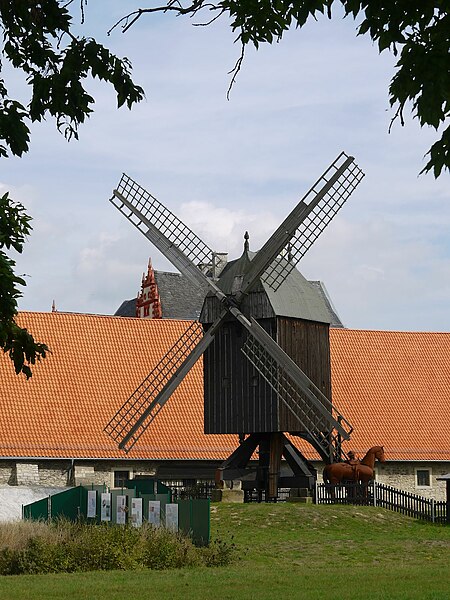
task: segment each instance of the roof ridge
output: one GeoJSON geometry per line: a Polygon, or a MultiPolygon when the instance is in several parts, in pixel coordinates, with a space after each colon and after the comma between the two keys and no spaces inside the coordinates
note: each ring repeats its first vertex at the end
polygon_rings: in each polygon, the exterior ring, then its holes
{"type": "MultiPolygon", "coordinates": [[[[418,330],[400,330],[368,329],[364,329],[350,328],[347,327],[344,329],[348,332],[371,333],[394,334],[408,334],[415,335],[420,334],[431,335],[450,335],[450,331],[440,331],[418,330]]],[[[342,328],[333,328],[333,331],[342,331],[342,328]]]]}
{"type": "Polygon", "coordinates": [[[141,322],[146,323],[151,322],[155,323],[160,322],[163,320],[167,322],[175,321],[177,322],[190,323],[195,322],[195,319],[179,319],[175,318],[153,319],[143,319],[136,317],[124,317],[116,315],[89,313],[82,313],[67,311],[57,311],[53,312],[49,311],[33,311],[19,310],[18,316],[22,315],[31,316],[35,315],[38,316],[48,316],[51,318],[58,318],[58,316],[68,316],[92,318],[107,319],[116,320],[120,322],[127,319],[136,322],[141,322]]]}

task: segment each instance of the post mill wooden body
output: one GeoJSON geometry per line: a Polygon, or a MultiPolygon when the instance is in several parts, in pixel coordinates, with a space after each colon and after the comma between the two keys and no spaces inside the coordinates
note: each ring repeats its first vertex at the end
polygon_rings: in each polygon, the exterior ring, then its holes
{"type": "MultiPolygon", "coordinates": [[[[258,432],[300,432],[304,429],[298,418],[278,396],[277,391],[268,383],[251,362],[243,357],[249,333],[235,318],[229,318],[224,323],[204,355],[204,388],[205,412],[204,421],[205,433],[231,433],[244,434],[258,432]]],[[[314,383],[327,398],[331,401],[331,382],[329,336],[329,315],[322,297],[302,276],[298,271],[294,270],[286,279],[275,294],[261,282],[254,291],[247,293],[239,308],[246,317],[252,316],[314,383]]],[[[229,295],[233,280],[245,269],[252,257],[247,248],[241,258],[228,265],[216,284],[229,295]]],[[[220,314],[221,305],[215,295],[207,295],[199,319],[206,331],[220,314]]]]}
{"type": "Polygon", "coordinates": [[[302,437],[312,444],[325,462],[332,462],[340,453],[340,440],[350,438],[351,426],[331,403],[331,387],[328,326],[325,310],[295,266],[342,206],[364,176],[352,158],[342,152],[303,198],[257,254],[250,253],[247,238],[242,257],[226,266],[219,278],[215,277],[218,256],[168,209],[125,174],[110,200],[175,266],[195,283],[210,288],[201,313],[204,332],[202,336],[197,325],[190,326],[173,347],[112,418],[104,430],[126,451],[130,450],[201,355],[205,354],[205,433],[238,433],[242,443],[221,467],[221,478],[226,479],[244,479],[244,487],[266,491],[266,499],[276,498],[278,487],[307,487],[314,481],[314,470],[283,432],[289,432],[302,437]],[[247,465],[256,450],[260,454],[257,472],[249,471],[247,465]],[[291,469],[287,478],[279,475],[282,455],[291,469]]]}
{"type": "MultiPolygon", "coordinates": [[[[229,318],[223,324],[204,354],[204,433],[237,433],[241,441],[247,439],[220,468],[221,479],[241,479],[243,489],[265,491],[267,498],[276,497],[276,487],[312,487],[315,477],[315,469],[286,437],[284,431],[308,439],[328,462],[331,456],[313,438],[309,439],[309,430],[279,395],[277,391],[259,372],[253,363],[242,356],[248,344],[248,332],[233,318],[229,318]],[[285,475],[279,483],[280,460],[283,455],[291,460],[289,477],[285,475]],[[249,455],[258,449],[259,465],[256,470],[248,467],[249,455]]],[[[256,283],[240,304],[240,309],[245,316],[253,316],[263,328],[312,381],[327,399],[331,400],[331,376],[329,334],[329,314],[322,296],[295,268],[274,293],[262,280],[256,283]]],[[[247,238],[243,254],[239,259],[228,264],[217,281],[218,288],[231,296],[233,287],[250,267],[255,254],[250,252],[247,238]]],[[[199,320],[206,331],[220,314],[221,304],[214,294],[206,296],[199,320]]],[[[320,413],[313,416],[320,421],[320,413]]]]}

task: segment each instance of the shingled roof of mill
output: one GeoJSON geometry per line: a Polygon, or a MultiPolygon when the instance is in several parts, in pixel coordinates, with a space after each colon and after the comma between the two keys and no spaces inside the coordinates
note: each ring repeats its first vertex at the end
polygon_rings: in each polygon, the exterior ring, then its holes
{"type": "MultiPolygon", "coordinates": [[[[290,271],[276,292],[260,278],[252,287],[250,292],[264,292],[267,297],[270,307],[271,316],[282,316],[326,323],[330,323],[333,327],[344,327],[332,305],[325,288],[320,281],[310,282],[295,268],[285,261],[290,271]]],[[[235,287],[241,281],[251,267],[252,261],[257,253],[250,251],[247,246],[240,258],[229,262],[221,273],[218,283],[219,288],[228,295],[233,293],[235,287]]],[[[209,312],[205,305],[202,314],[201,321],[205,318],[207,323],[209,312]]]]}
{"type": "MultiPolygon", "coordinates": [[[[207,285],[201,288],[196,286],[186,277],[178,273],[158,271],[154,271],[156,281],[158,288],[163,318],[198,320],[204,300],[209,290],[207,285]]],[[[323,283],[319,281],[308,281],[296,270],[288,278],[292,285],[288,285],[290,291],[288,304],[298,304],[300,299],[314,297],[314,302],[320,305],[322,316],[319,320],[330,322],[331,327],[344,327],[331,301],[323,283]]],[[[123,301],[113,316],[136,317],[136,298],[123,301]]],[[[277,306],[276,314],[290,315],[291,309],[286,314],[286,297],[283,293],[283,306],[277,306]]],[[[230,261],[224,271],[226,280],[226,273],[236,261],[230,261]]],[[[269,293],[276,304],[276,295],[268,288],[269,293]]]]}

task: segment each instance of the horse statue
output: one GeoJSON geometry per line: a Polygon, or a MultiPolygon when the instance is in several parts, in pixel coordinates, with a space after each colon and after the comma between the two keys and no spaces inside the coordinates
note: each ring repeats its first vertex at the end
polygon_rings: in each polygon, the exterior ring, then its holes
{"type": "Polygon", "coordinates": [[[323,473],[323,479],[325,483],[338,484],[344,481],[359,482],[365,484],[374,479],[374,472],[375,460],[379,460],[382,463],[386,462],[383,446],[374,446],[368,450],[366,454],[362,460],[353,460],[349,462],[344,462],[332,463],[325,466],[323,473]]]}

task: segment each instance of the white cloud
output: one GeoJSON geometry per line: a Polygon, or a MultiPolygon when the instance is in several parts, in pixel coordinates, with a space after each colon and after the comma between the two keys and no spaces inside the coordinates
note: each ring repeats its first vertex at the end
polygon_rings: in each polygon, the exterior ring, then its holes
{"type": "Polygon", "coordinates": [[[273,214],[266,211],[259,213],[252,213],[242,210],[233,210],[223,207],[219,207],[207,202],[191,201],[180,206],[179,217],[192,228],[194,232],[211,245],[213,250],[229,252],[230,258],[236,258],[242,253],[245,230],[249,232],[252,250],[257,250],[278,225],[273,214]]]}

